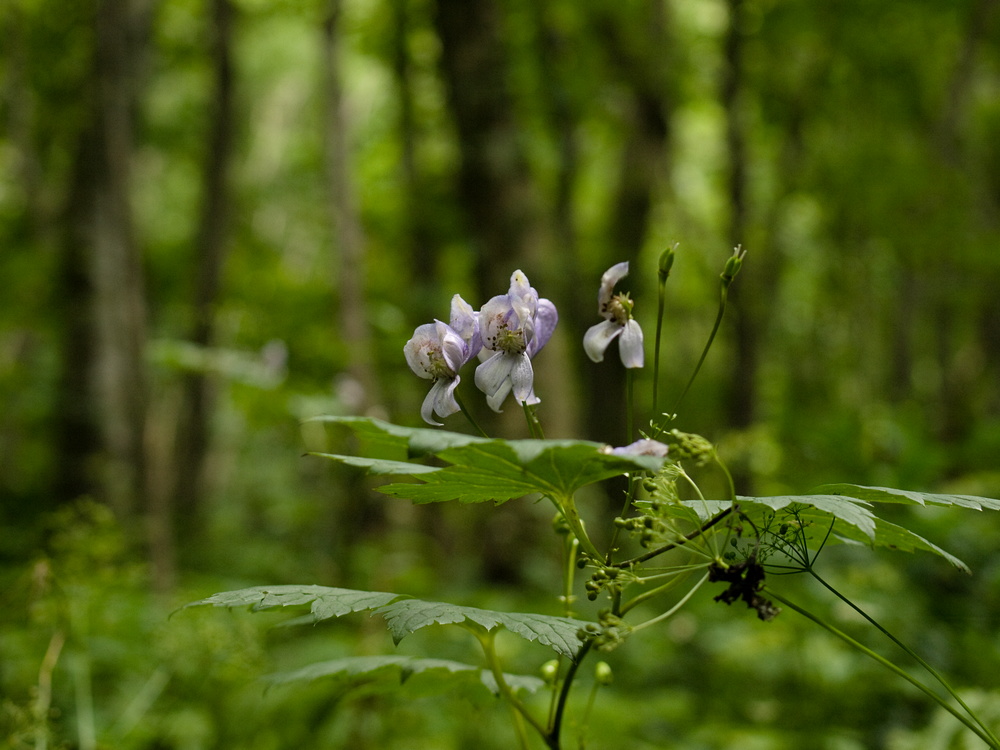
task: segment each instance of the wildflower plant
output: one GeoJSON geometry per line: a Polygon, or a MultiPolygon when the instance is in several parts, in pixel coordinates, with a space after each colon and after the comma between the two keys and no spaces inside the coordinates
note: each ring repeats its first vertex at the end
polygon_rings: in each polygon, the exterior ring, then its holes
{"type": "MultiPolygon", "coordinates": [[[[707,355],[724,316],[729,288],[744,262],[745,251],[737,247],[720,274],[720,300],[717,318],[690,379],[668,413],[659,413],[660,341],[664,294],[677,248],[663,252],[657,268],[659,295],[652,374],[654,410],[642,431],[629,426],[630,444],[618,447],[588,441],[543,439],[532,362],[550,338],[559,320],[554,303],[539,296],[520,269],[513,273],[508,291],[489,300],[478,312],[456,295],[448,324],[439,321],[419,326],[402,350],[413,373],[432,382],[420,415],[431,426],[462,411],[475,433],[402,426],[364,417],[318,417],[354,432],[374,455],[313,454],[372,474],[397,478],[377,488],[383,494],[418,504],[444,502],[500,504],[529,496],[545,498],[555,514],[553,546],[562,552],[561,584],[546,612],[507,612],[411,598],[403,594],[309,585],[260,586],[216,594],[188,606],[249,607],[254,611],[285,608],[299,613],[292,623],[312,623],[366,611],[383,618],[395,642],[429,625],[454,625],[467,631],[482,648],[482,663],[473,664],[397,655],[348,657],[310,665],[272,678],[277,683],[331,676],[361,681],[378,673],[434,675],[459,687],[489,692],[509,705],[520,747],[566,748],[566,714],[577,710],[576,728],[586,729],[597,690],[613,683],[609,663],[597,660],[590,695],[573,700],[573,687],[589,658],[626,646],[634,633],[663,624],[709,587],[720,604],[743,606],[766,624],[787,609],[805,617],[918,688],[991,748],[1000,750],[997,728],[980,718],[939,671],[819,575],[815,562],[828,544],[845,543],[936,554],[959,570],[968,570],[959,559],[919,535],[878,515],[880,506],[913,505],[1000,510],[1000,500],[844,484],[825,485],[808,494],[767,497],[738,496],[716,445],[701,435],[679,431],[673,424],[680,406],[707,355]],[[918,664],[925,676],[916,676],[796,602],[774,580],[792,572],[810,576],[918,664]],[[513,440],[486,435],[459,398],[460,371],[477,360],[474,383],[497,412],[511,394],[524,411],[532,438],[513,440]],[[626,478],[625,502],[602,547],[593,541],[575,499],[581,488],[618,477],[626,478]],[[512,674],[506,669],[495,643],[502,630],[547,649],[536,675],[512,674]],[[729,482],[722,497],[707,497],[688,470],[713,464],[729,482]],[[599,603],[596,615],[584,620],[577,606],[579,595],[599,603]],[[526,698],[533,693],[548,695],[544,710],[526,698]],[[661,608],[655,616],[637,619],[651,604],[661,608]]],[[[588,331],[582,343],[590,360],[601,361],[609,344],[617,337],[622,364],[627,370],[627,409],[633,413],[632,372],[644,366],[643,336],[630,295],[613,291],[629,272],[629,263],[618,263],[602,275],[597,296],[602,320],[588,331]]]]}

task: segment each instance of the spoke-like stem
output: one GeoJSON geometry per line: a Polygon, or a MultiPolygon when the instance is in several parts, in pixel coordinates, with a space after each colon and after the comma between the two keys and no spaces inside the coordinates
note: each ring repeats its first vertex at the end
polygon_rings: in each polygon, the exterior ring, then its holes
{"type": "Polygon", "coordinates": [[[632,633],[658,623],[669,618],[683,607],[697,591],[709,578],[709,574],[706,573],[675,605],[665,612],[647,621],[633,627],[632,633]]]}
{"type": "Polygon", "coordinates": [[[902,642],[868,614],[821,577],[810,567],[806,571],[835,596],[850,607],[930,673],[941,685],[959,704],[966,712],[989,736],[994,747],[1000,747],[1000,740],[966,703],[941,673],[908,646],[902,642]]]}
{"type": "Polygon", "coordinates": [[[792,609],[879,663],[924,693],[956,718],[985,742],[994,750],[1000,750],[1000,746],[994,737],[952,706],[936,692],[889,660],[883,657],[819,617],[798,606],[769,588],[763,589],[769,597],[792,609]]]}
{"type": "Polygon", "coordinates": [[[733,512],[736,506],[730,506],[707,521],[698,528],[686,535],[676,542],[671,543],[655,549],[631,559],[620,563],[616,563],[611,567],[622,568],[627,568],[646,561],[666,552],[682,546],[700,537],[709,529],[724,519],[733,512]]]}

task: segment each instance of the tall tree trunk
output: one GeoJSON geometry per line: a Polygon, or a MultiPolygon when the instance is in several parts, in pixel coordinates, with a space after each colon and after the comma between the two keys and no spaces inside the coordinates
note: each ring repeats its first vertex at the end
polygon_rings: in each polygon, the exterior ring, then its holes
{"type": "MultiPolygon", "coordinates": [[[[727,233],[729,244],[734,247],[745,243],[748,226],[747,183],[747,127],[744,101],[744,47],[742,15],[744,11],[744,0],[728,0],[729,22],[725,37],[721,98],[726,116],[726,139],[729,171],[727,187],[729,214],[727,233]]],[[[757,385],[759,330],[762,320],[755,312],[757,305],[750,291],[751,285],[758,275],[750,266],[763,260],[758,251],[745,266],[740,277],[730,288],[728,305],[734,321],[735,335],[734,361],[729,404],[729,426],[738,430],[750,428],[756,417],[758,392],[757,385]]],[[[731,468],[738,493],[750,493],[751,479],[748,466],[741,463],[731,468]]]]}
{"type": "Polygon", "coordinates": [[[503,42],[500,6],[496,0],[438,0],[435,21],[441,43],[441,62],[462,156],[459,181],[459,200],[468,218],[470,237],[475,244],[477,279],[482,300],[507,290],[511,272],[529,259],[539,258],[544,243],[543,216],[539,207],[539,195],[530,173],[507,82],[508,61],[503,42]]]}
{"type": "MultiPolygon", "coordinates": [[[[214,92],[203,160],[201,212],[194,241],[195,261],[194,319],[189,340],[199,348],[208,348],[214,344],[215,312],[228,245],[231,198],[229,174],[235,127],[234,117],[232,43],[234,10],[230,0],[210,0],[209,8],[212,68],[214,72],[214,92]]],[[[178,413],[172,472],[162,478],[166,484],[152,488],[149,531],[155,579],[162,590],[172,586],[175,562],[174,539],[195,537],[202,525],[203,503],[206,491],[205,461],[210,445],[213,383],[207,372],[190,372],[184,377],[178,413]]]]}
{"type": "Polygon", "coordinates": [[[94,53],[90,94],[93,108],[80,136],[73,182],[66,202],[68,226],[63,248],[63,285],[68,297],[59,301],[68,316],[63,361],[63,404],[79,398],[60,419],[57,442],[66,455],[55,483],[62,493],[97,492],[124,518],[141,509],[146,489],[146,463],[144,439],[147,391],[144,355],[146,310],[142,265],[133,232],[129,194],[135,78],[138,63],[134,9],[124,0],[99,0],[93,19],[94,53]]]}

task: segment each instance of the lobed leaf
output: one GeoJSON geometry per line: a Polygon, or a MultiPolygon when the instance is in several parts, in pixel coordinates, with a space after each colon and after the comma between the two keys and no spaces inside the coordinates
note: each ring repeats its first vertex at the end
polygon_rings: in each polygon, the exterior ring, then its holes
{"type": "Polygon", "coordinates": [[[1000,510],[1000,500],[996,499],[974,496],[918,492],[898,489],[838,483],[821,486],[818,490],[826,493],[859,499],[871,503],[888,503],[963,507],[978,510],[1000,510]]]}
{"type": "Polygon", "coordinates": [[[636,470],[658,471],[665,459],[646,456],[624,456],[605,453],[603,444],[587,441],[553,440],[498,440],[423,428],[405,428],[375,419],[355,417],[323,417],[322,421],[345,424],[374,444],[392,448],[406,456],[431,454],[450,465],[442,468],[383,458],[362,458],[332,454],[314,454],[366,469],[370,473],[418,476],[422,483],[392,483],[378,489],[385,494],[421,503],[457,500],[464,503],[501,502],[535,493],[553,496],[571,496],[579,487],[636,470]]]}
{"type": "Polygon", "coordinates": [[[283,585],[266,587],[254,587],[216,594],[185,606],[211,605],[218,607],[233,607],[250,606],[253,611],[284,607],[310,606],[310,614],[291,620],[295,624],[310,624],[356,612],[370,610],[384,618],[396,643],[412,632],[434,624],[460,624],[470,621],[489,631],[500,626],[529,641],[536,641],[572,659],[581,645],[575,634],[588,623],[568,618],[529,613],[509,613],[443,603],[412,599],[398,594],[316,586],[283,585]]]}

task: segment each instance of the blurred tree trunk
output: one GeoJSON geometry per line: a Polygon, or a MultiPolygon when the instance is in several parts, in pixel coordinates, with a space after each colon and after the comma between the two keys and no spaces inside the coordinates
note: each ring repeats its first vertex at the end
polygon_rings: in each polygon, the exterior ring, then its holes
{"type": "MultiPolygon", "coordinates": [[[[673,81],[669,21],[664,4],[650,0],[624,14],[620,8],[609,8],[595,18],[615,73],[627,91],[623,142],[617,188],[607,231],[607,253],[598,274],[615,263],[630,260],[630,275],[621,285],[636,294],[653,290],[646,277],[637,262],[646,239],[655,202],[661,195],[669,169],[670,125],[673,81]]],[[[586,410],[585,438],[625,444],[638,437],[626,435],[626,378],[614,344],[602,364],[585,366],[587,404],[601,404],[603,408],[586,410]]],[[[588,285],[593,293],[573,295],[579,308],[580,328],[575,332],[578,341],[588,327],[597,321],[597,293],[599,274],[588,285]]],[[[643,297],[655,308],[655,293],[643,297]]]]}
{"type": "Polygon", "coordinates": [[[503,40],[501,10],[497,0],[437,0],[435,23],[441,42],[441,62],[451,110],[458,133],[461,160],[458,197],[467,219],[476,254],[476,274],[482,301],[507,290],[511,272],[531,258],[539,259],[544,243],[544,217],[540,207],[540,196],[531,176],[507,81],[508,62],[503,40]]]}
{"type": "MultiPolygon", "coordinates": [[[[347,353],[347,363],[339,385],[342,396],[351,399],[345,405],[352,413],[364,413],[381,402],[373,355],[366,295],[365,239],[356,200],[349,132],[349,120],[343,88],[341,17],[343,6],[341,0],[329,0],[322,35],[324,69],[323,90],[325,113],[323,122],[330,215],[333,227],[336,271],[335,286],[338,298],[333,327],[344,343],[347,353]]],[[[341,501],[330,505],[329,529],[334,543],[334,556],[342,581],[352,581],[354,576],[353,553],[356,542],[363,532],[382,527],[384,522],[382,504],[373,502],[360,474],[352,471],[342,485],[341,501]]]]}
{"type": "Polygon", "coordinates": [[[84,123],[78,142],[75,165],[66,204],[67,230],[63,238],[61,306],[66,318],[58,424],[59,470],[55,483],[64,500],[83,492],[97,492],[124,518],[144,506],[146,483],[145,431],[147,383],[144,353],[146,338],[146,305],[142,264],[133,231],[129,192],[132,143],[132,114],[136,91],[136,72],[141,68],[138,45],[149,17],[125,0],[98,0],[93,14],[93,56],[90,82],[83,94],[90,97],[89,121],[84,123]]]}
{"type": "MultiPolygon", "coordinates": [[[[205,147],[201,185],[200,215],[193,244],[195,257],[195,287],[192,307],[194,319],[190,335],[190,342],[204,350],[214,343],[215,312],[228,245],[231,192],[228,179],[235,128],[234,117],[232,43],[234,10],[229,0],[211,0],[209,9],[212,69],[214,73],[214,88],[205,147]]],[[[155,581],[161,590],[170,589],[174,578],[176,538],[196,538],[203,523],[203,503],[206,492],[205,459],[209,450],[213,384],[207,372],[198,371],[185,374],[178,408],[172,470],[161,478],[162,484],[151,488],[150,539],[155,581]]]]}
{"type": "Polygon", "coordinates": [[[417,162],[417,144],[419,136],[415,111],[413,84],[413,64],[409,48],[410,33],[413,20],[411,0],[392,0],[393,24],[392,51],[392,65],[399,108],[398,129],[401,148],[400,170],[404,192],[403,255],[408,266],[408,286],[413,289],[414,317],[420,320],[443,317],[438,302],[437,265],[434,252],[435,238],[431,222],[434,208],[430,204],[417,162]]]}
{"type": "MultiPolygon", "coordinates": [[[[721,99],[726,118],[726,137],[729,173],[727,186],[729,217],[727,236],[732,247],[746,243],[748,226],[747,185],[747,141],[748,126],[746,121],[743,23],[744,0],[727,0],[729,21],[725,37],[721,99]]],[[[761,302],[754,299],[754,283],[759,276],[750,267],[765,261],[765,255],[757,250],[749,259],[736,282],[730,287],[728,309],[734,321],[735,335],[734,361],[728,410],[730,427],[737,430],[747,429],[755,422],[757,408],[757,386],[759,331],[764,319],[757,313],[761,302]]],[[[740,463],[731,467],[737,493],[749,493],[751,478],[748,466],[740,463]]]]}

